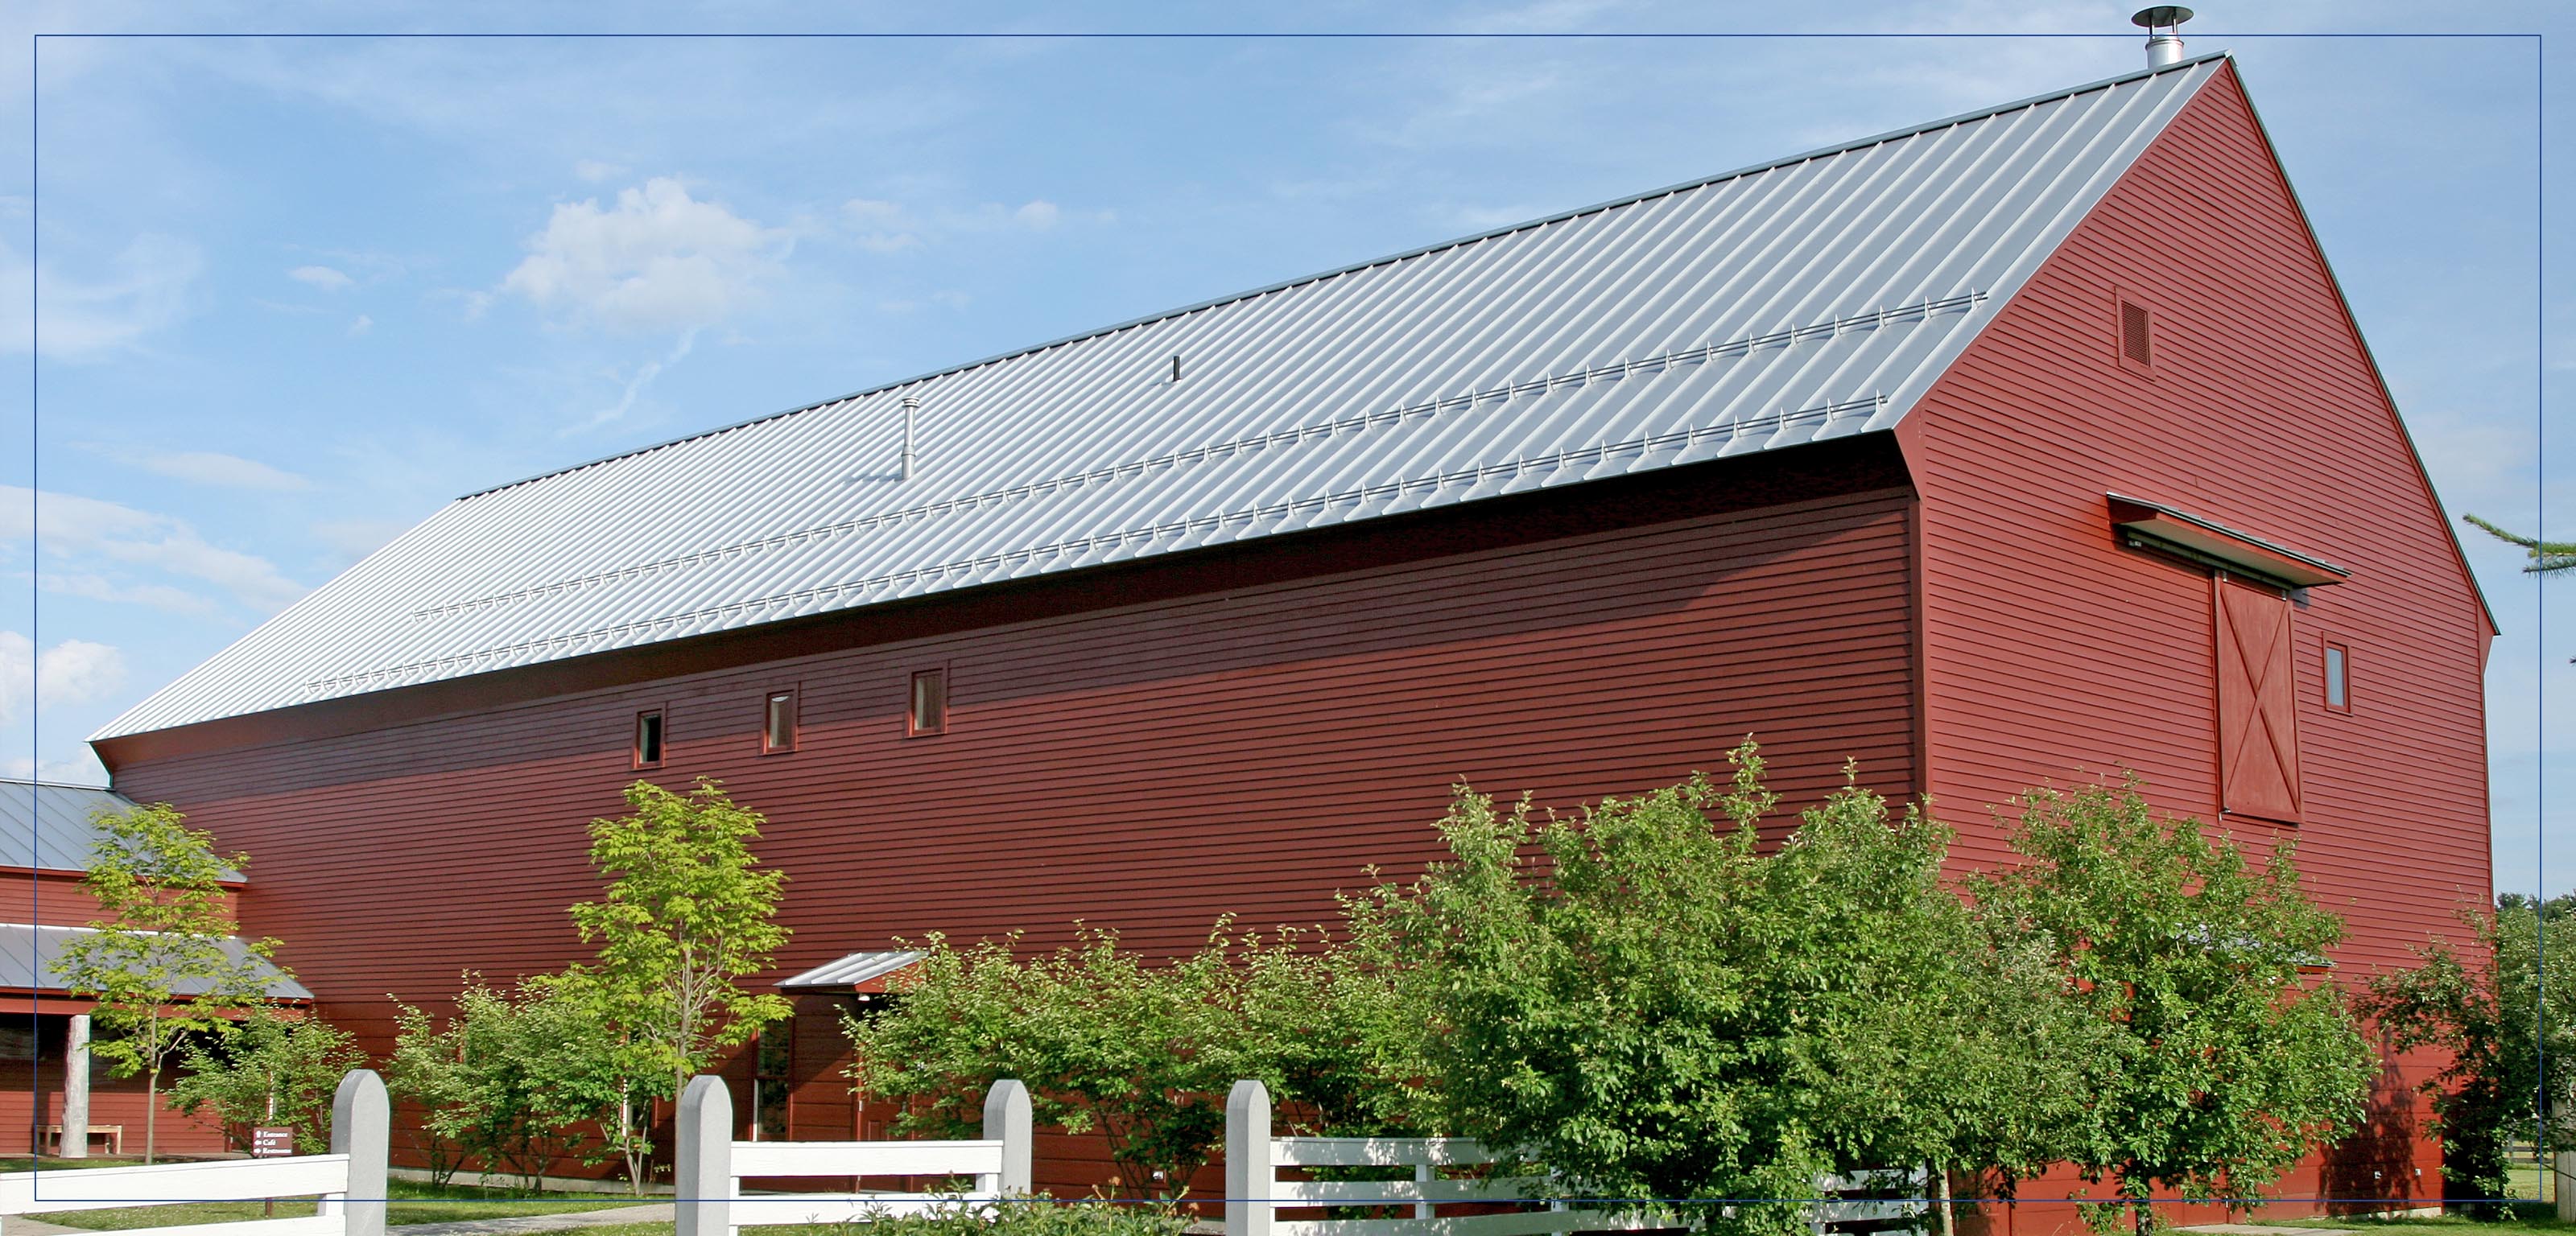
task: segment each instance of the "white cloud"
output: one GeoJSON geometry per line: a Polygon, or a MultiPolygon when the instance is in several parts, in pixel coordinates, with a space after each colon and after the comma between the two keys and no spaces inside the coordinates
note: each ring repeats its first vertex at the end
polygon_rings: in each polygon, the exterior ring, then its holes
{"type": "MultiPolygon", "coordinates": [[[[153,570],[222,587],[241,605],[262,613],[272,612],[301,596],[305,590],[264,558],[212,545],[202,539],[186,522],[110,502],[54,492],[32,495],[25,487],[0,485],[0,540],[27,541],[41,533],[46,559],[153,570]]],[[[108,580],[112,586],[123,586],[124,581],[108,580]]]]}
{"type": "Polygon", "coordinates": [[[573,171],[578,178],[588,183],[599,183],[625,174],[629,169],[625,166],[592,159],[580,159],[574,164],[573,171]]]}
{"type": "Polygon", "coordinates": [[[1034,230],[1046,230],[1055,226],[1059,217],[1059,209],[1054,203],[1043,200],[1032,200],[1013,211],[1013,217],[1021,226],[1034,230]]]}
{"type": "Polygon", "coordinates": [[[119,457],[125,461],[157,474],[198,484],[228,488],[282,491],[302,490],[310,485],[305,477],[260,462],[220,452],[189,451],[185,452],[165,452],[119,457]]]}
{"type": "Polygon", "coordinates": [[[320,265],[307,265],[294,268],[287,272],[290,278],[327,291],[341,291],[353,286],[355,281],[345,273],[332,267],[320,265]]]}
{"type": "Polygon", "coordinates": [[[679,179],[659,177],[620,192],[613,206],[604,210],[595,199],[556,205],[546,229],[527,240],[528,255],[500,285],[543,308],[565,310],[577,318],[632,329],[683,329],[715,323],[755,302],[762,284],[776,277],[793,242],[792,234],[740,217],[721,204],[696,200],[679,179]]]}
{"type": "MultiPolygon", "coordinates": [[[[154,331],[178,321],[186,312],[204,261],[196,245],[173,237],[148,233],[139,236],[107,263],[107,270],[88,276],[64,274],[62,259],[49,257],[39,292],[37,344],[47,358],[66,360],[94,360],[123,351],[154,331]]],[[[0,243],[0,352],[25,353],[30,343],[28,312],[33,271],[26,256],[7,243],[0,243]]]]}
{"type": "Polygon", "coordinates": [[[65,640],[37,655],[32,640],[20,632],[0,630],[0,727],[13,726],[26,716],[30,699],[40,708],[93,702],[111,695],[123,685],[126,670],[121,652],[113,646],[80,640],[65,640]]]}
{"type": "Polygon", "coordinates": [[[370,316],[362,314],[354,319],[348,327],[346,333],[351,337],[361,336],[369,332],[374,324],[370,316]]]}

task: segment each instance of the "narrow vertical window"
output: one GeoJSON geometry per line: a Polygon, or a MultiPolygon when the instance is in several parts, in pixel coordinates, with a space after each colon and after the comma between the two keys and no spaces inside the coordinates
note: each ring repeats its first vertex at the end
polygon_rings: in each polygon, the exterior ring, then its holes
{"type": "Polygon", "coordinates": [[[914,737],[944,733],[948,704],[945,669],[915,671],[911,678],[908,718],[908,733],[914,737]]]}
{"type": "Polygon", "coordinates": [[[795,749],[797,730],[797,691],[791,690],[770,692],[766,697],[763,720],[763,754],[775,754],[789,752],[795,749]]]}
{"type": "Polygon", "coordinates": [[[2348,689],[2348,650],[2340,644],[2329,643],[2324,646],[2324,692],[2326,706],[2331,710],[2348,712],[2350,708],[2348,689]]]}
{"type": "Polygon", "coordinates": [[[633,768],[646,769],[658,767],[662,763],[664,739],[664,714],[660,709],[638,712],[635,723],[633,749],[633,768]]]}

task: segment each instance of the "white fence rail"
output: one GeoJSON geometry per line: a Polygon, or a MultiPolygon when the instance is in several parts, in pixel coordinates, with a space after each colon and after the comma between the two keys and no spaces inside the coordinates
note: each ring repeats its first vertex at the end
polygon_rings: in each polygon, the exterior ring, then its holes
{"type": "Polygon", "coordinates": [[[1493,1152],[1469,1139],[1274,1137],[1267,1086],[1256,1080],[1242,1080],[1229,1093],[1227,1109],[1225,1236],[1542,1236],[1550,1233],[1646,1226],[1623,1216],[1577,1211],[1530,1196],[1542,1178],[1518,1175],[1444,1180],[1441,1168],[1483,1166],[1499,1161],[1493,1152]],[[1342,1181],[1280,1180],[1281,1169],[1364,1166],[1412,1168],[1410,1180],[1342,1181]],[[1275,1216],[1278,1209],[1365,1205],[1407,1207],[1404,1217],[1355,1219],[1283,1220],[1275,1216]],[[1472,1215],[1441,1215],[1439,1207],[1468,1203],[1525,1208],[1518,1211],[1472,1215]]]}
{"type": "Polygon", "coordinates": [[[316,1215],[127,1230],[127,1236],[384,1236],[389,1107],[382,1079],[367,1069],[345,1074],[334,1098],[330,1154],[102,1168],[58,1168],[0,1175],[0,1216],[173,1205],[200,1201],[273,1199],[321,1195],[316,1215]]]}
{"type": "Polygon", "coordinates": [[[1018,1080],[998,1080],[986,1094],[983,1139],[958,1141],[766,1142],[734,1141],[731,1094],[720,1078],[700,1076],[691,1080],[681,1099],[676,1140],[677,1236],[732,1236],[745,1226],[853,1223],[928,1207],[947,1198],[983,1202],[1030,1191],[1032,1178],[1032,1113],[1028,1092],[1018,1080]],[[888,1176],[973,1176],[974,1187],[965,1193],[940,1195],[892,1192],[741,1194],[743,1178],[883,1177],[888,1176]]]}
{"type": "MultiPolygon", "coordinates": [[[[1273,1137],[1270,1098],[1262,1082],[1245,1079],[1236,1083],[1227,1101],[1225,1236],[1541,1236],[1579,1230],[1598,1231],[1658,1226],[1658,1221],[1637,1215],[1569,1209],[1566,1203],[1532,1196],[1544,1187],[1545,1176],[1494,1176],[1466,1179],[1442,1179],[1440,1168],[1492,1165],[1499,1157],[1471,1139],[1273,1137]],[[1335,1181],[1279,1179],[1280,1170],[1362,1166],[1412,1168],[1411,1180],[1335,1181]],[[1332,1206],[1406,1207],[1406,1215],[1388,1218],[1281,1220],[1278,1209],[1332,1206]],[[1514,1212],[1440,1215],[1439,1208],[1462,1204],[1521,1207],[1514,1212]]],[[[1919,1171],[1862,1172],[1820,1178],[1808,1222],[1818,1236],[1882,1233],[1919,1228],[1926,1175],[1919,1171]]]]}

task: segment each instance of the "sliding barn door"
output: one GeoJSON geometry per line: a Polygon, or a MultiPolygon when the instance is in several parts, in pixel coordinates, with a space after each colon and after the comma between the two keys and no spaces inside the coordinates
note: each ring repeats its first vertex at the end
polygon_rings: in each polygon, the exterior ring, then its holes
{"type": "Polygon", "coordinates": [[[2301,804],[2291,603],[2282,591],[2221,575],[2215,576],[2219,766],[2222,808],[2228,813],[2288,822],[2300,820],[2301,804]]]}

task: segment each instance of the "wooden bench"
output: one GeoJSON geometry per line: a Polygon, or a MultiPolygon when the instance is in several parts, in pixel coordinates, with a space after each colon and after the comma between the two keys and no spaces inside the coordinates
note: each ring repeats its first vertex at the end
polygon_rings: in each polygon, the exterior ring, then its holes
{"type": "MultiPolygon", "coordinates": [[[[106,1154],[121,1155],[123,1128],[122,1124],[110,1125],[93,1124],[87,1127],[87,1142],[95,1142],[104,1137],[106,1154]]],[[[44,1135],[47,1144],[59,1155],[63,1136],[63,1126],[57,1124],[45,1126],[44,1135]]]]}

